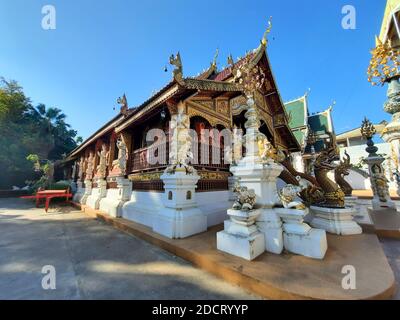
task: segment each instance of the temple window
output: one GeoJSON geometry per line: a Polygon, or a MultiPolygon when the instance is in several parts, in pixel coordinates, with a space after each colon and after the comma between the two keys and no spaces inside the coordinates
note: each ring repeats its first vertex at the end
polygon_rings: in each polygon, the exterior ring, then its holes
{"type": "Polygon", "coordinates": [[[173,196],[172,191],[169,191],[168,194],[168,200],[172,200],[173,198],[173,196]]]}
{"type": "Polygon", "coordinates": [[[186,200],[191,200],[192,199],[192,195],[191,191],[187,191],[186,196],[186,200]]]}

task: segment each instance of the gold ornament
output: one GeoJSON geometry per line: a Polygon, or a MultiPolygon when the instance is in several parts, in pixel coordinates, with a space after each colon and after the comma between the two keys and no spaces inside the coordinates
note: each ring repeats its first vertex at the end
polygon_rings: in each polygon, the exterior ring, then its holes
{"type": "Polygon", "coordinates": [[[363,138],[367,139],[367,140],[372,138],[376,133],[376,129],[372,123],[366,118],[364,118],[361,128],[361,133],[363,137],[363,138]]]}
{"type": "Polygon", "coordinates": [[[399,71],[400,61],[400,52],[391,47],[391,40],[387,40],[384,44],[378,37],[376,38],[377,46],[371,52],[372,56],[368,70],[368,81],[373,85],[384,84],[389,79],[400,75],[399,71]]]}

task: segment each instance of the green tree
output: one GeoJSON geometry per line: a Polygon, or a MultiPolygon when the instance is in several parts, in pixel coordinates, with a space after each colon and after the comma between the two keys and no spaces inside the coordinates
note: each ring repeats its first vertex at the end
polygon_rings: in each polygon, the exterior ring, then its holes
{"type": "Polygon", "coordinates": [[[30,154],[36,154],[40,159],[59,160],[77,146],[75,139],[77,133],[65,122],[66,116],[59,108],[47,108],[42,104],[34,107],[29,98],[25,96],[22,88],[14,81],[7,81],[3,78],[0,78],[0,169],[3,171],[0,180],[0,189],[9,188],[13,185],[23,185],[26,180],[33,180],[38,179],[38,174],[32,169],[32,163],[26,158],[30,154]]]}

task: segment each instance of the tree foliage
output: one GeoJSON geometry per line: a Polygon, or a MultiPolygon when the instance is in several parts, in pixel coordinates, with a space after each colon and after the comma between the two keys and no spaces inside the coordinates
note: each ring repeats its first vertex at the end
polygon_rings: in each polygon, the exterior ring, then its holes
{"type": "Polygon", "coordinates": [[[75,139],[77,134],[65,121],[67,116],[58,108],[47,108],[43,103],[33,107],[31,100],[24,93],[22,88],[14,81],[7,81],[3,78],[0,78],[0,167],[1,171],[0,180],[0,189],[7,189],[14,185],[23,186],[26,180],[34,180],[38,178],[32,167],[32,159],[27,159],[28,155],[32,154],[37,155],[39,159],[57,160],[61,159],[69,152],[76,147],[77,143],[75,139]]]}

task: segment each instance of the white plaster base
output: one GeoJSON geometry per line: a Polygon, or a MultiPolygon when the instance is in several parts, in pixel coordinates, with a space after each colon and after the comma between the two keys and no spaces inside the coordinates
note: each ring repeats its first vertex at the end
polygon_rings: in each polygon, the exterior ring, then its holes
{"type": "Polygon", "coordinates": [[[100,204],[100,200],[106,196],[107,191],[106,186],[107,184],[105,180],[98,180],[97,183],[97,187],[92,189],[92,190],[91,194],[87,197],[86,205],[93,209],[98,210],[100,204]]]}
{"type": "Polygon", "coordinates": [[[227,231],[221,231],[217,233],[217,249],[238,257],[251,261],[260,255],[265,251],[265,243],[264,234],[259,232],[247,237],[243,237],[238,235],[228,233],[227,231]]]}
{"type": "Polygon", "coordinates": [[[228,209],[227,212],[231,219],[224,222],[224,231],[218,232],[217,235],[217,249],[242,258],[248,260],[252,260],[254,259],[265,251],[265,243],[264,234],[258,231],[255,222],[261,211],[260,209],[247,211],[228,209]]]}
{"type": "Polygon", "coordinates": [[[102,211],[113,217],[120,217],[123,203],[118,198],[119,189],[109,189],[108,188],[107,193],[105,198],[100,199],[99,208],[102,211]]]}
{"type": "Polygon", "coordinates": [[[327,208],[323,207],[311,206],[310,208],[312,212],[314,217],[311,222],[311,226],[318,229],[322,229],[330,233],[341,235],[350,235],[361,234],[362,230],[360,226],[353,220],[353,216],[355,212],[355,208],[327,208]]]}
{"type": "Polygon", "coordinates": [[[288,233],[284,232],[283,239],[284,237],[284,245],[287,250],[293,253],[316,259],[323,259],[327,250],[327,241],[326,234],[325,230],[317,229],[311,229],[308,234],[298,234],[288,233]]]}
{"type": "Polygon", "coordinates": [[[261,213],[257,220],[256,224],[259,231],[264,234],[265,246],[265,250],[272,253],[277,254],[281,254],[283,250],[283,238],[282,223],[280,218],[276,213],[275,209],[262,209],[261,213]]]}
{"type": "Polygon", "coordinates": [[[372,201],[372,206],[373,210],[391,209],[393,209],[397,210],[396,204],[393,201],[389,200],[385,202],[380,201],[379,198],[374,198],[372,201]]]}
{"type": "MultiPolygon", "coordinates": [[[[164,194],[160,192],[150,191],[133,191],[129,200],[123,204],[122,210],[122,217],[129,220],[151,227],[153,226],[153,221],[164,206],[162,201],[164,194]]],[[[206,192],[196,193],[196,198],[198,205],[198,207],[207,219],[207,227],[218,225],[224,222],[228,218],[226,208],[232,207],[232,202],[228,200],[229,196],[229,191],[214,191],[212,192],[206,192]]]]}
{"type": "Polygon", "coordinates": [[[90,180],[86,180],[85,183],[85,192],[83,196],[80,201],[80,202],[82,205],[86,205],[87,200],[90,195],[91,195],[92,191],[92,181],[90,180]]]}
{"type": "Polygon", "coordinates": [[[283,239],[285,249],[290,252],[312,258],[317,259],[323,259],[327,250],[327,239],[325,230],[316,229],[312,229],[308,224],[304,223],[304,217],[308,214],[308,210],[303,210],[284,208],[277,208],[276,211],[283,221],[283,239]]]}
{"type": "Polygon", "coordinates": [[[354,208],[356,206],[356,202],[358,199],[358,197],[352,196],[346,196],[345,199],[345,203],[346,207],[350,207],[354,208]]]}
{"type": "Polygon", "coordinates": [[[196,199],[198,207],[207,217],[207,227],[218,225],[224,222],[228,218],[227,213],[227,208],[232,207],[233,202],[229,199],[230,191],[213,191],[211,192],[204,192],[196,193],[196,199]]]}
{"type": "Polygon", "coordinates": [[[117,189],[108,189],[106,192],[106,197],[100,199],[99,208],[100,210],[105,212],[113,217],[122,217],[122,208],[125,202],[127,202],[130,198],[132,188],[132,184],[129,180],[117,177],[117,189]]]}
{"type": "Polygon", "coordinates": [[[161,177],[164,183],[165,192],[163,194],[162,201],[164,206],[159,210],[157,216],[154,217],[152,226],[153,231],[170,238],[184,238],[207,230],[207,218],[198,207],[195,190],[197,183],[200,178],[194,168],[192,174],[186,174],[186,170],[178,166],[173,174],[165,172],[161,177]]]}
{"type": "Polygon", "coordinates": [[[77,184],[77,188],[75,193],[73,197],[73,201],[76,203],[80,203],[80,202],[83,197],[85,193],[85,188],[83,186],[82,182],[78,182],[77,184]]]}
{"type": "Polygon", "coordinates": [[[162,208],[157,215],[153,221],[153,226],[152,224],[153,231],[165,236],[169,238],[185,238],[190,236],[196,234],[203,232],[207,230],[207,219],[205,215],[197,208],[174,209],[172,208],[162,208]]]}

